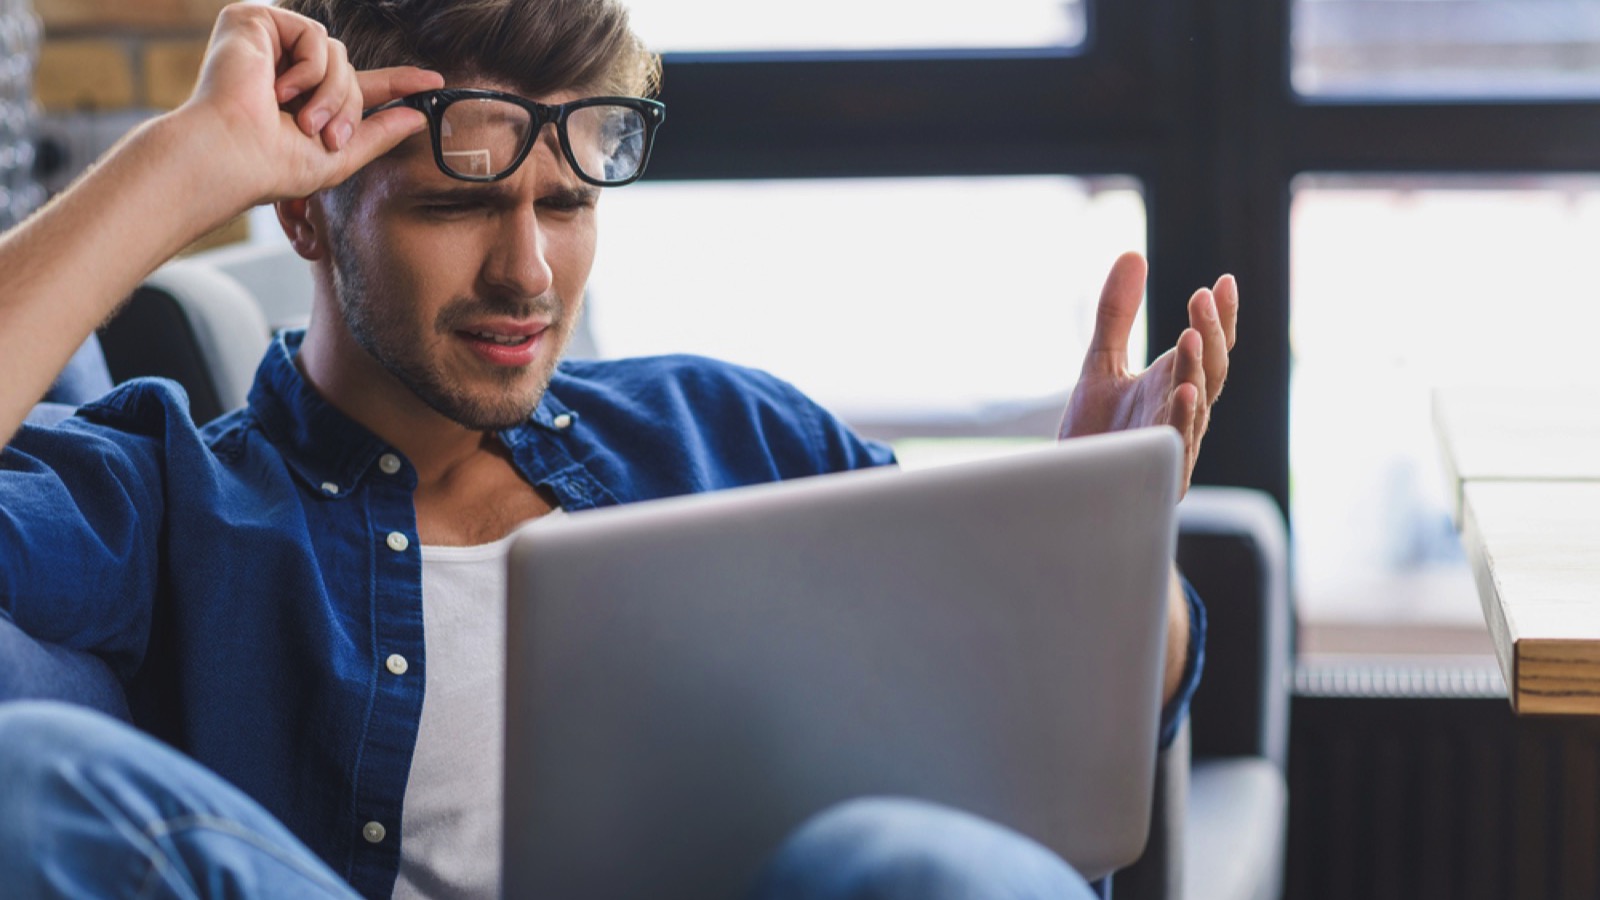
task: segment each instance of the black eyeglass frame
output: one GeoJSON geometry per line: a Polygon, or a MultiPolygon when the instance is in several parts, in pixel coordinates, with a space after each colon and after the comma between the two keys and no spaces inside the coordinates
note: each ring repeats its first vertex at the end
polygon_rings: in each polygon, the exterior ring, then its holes
{"type": "Polygon", "coordinates": [[[584,182],[600,187],[619,187],[638,180],[646,169],[652,149],[655,129],[665,120],[666,106],[659,101],[639,97],[601,96],[584,98],[557,105],[542,104],[516,95],[491,89],[469,88],[445,88],[415,93],[364,111],[363,118],[391,108],[406,107],[419,110],[427,117],[435,162],[441,172],[455,179],[472,182],[495,182],[511,176],[525,160],[547,124],[555,124],[560,147],[572,171],[584,182]],[[444,111],[455,102],[472,99],[493,99],[517,105],[530,113],[532,127],[525,142],[511,163],[503,171],[485,176],[463,174],[452,170],[445,162],[442,146],[441,127],[444,111]],[[644,126],[644,142],[637,171],[627,179],[609,181],[589,176],[579,164],[570,143],[566,121],[573,111],[594,106],[623,106],[639,112],[644,126]]]}

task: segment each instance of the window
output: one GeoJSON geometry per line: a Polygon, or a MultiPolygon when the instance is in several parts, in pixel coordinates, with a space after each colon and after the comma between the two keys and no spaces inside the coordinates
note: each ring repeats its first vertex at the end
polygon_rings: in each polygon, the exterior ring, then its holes
{"type": "Polygon", "coordinates": [[[1544,385],[1592,381],[1592,336],[1600,331],[1600,264],[1591,247],[1600,226],[1600,177],[1312,176],[1296,181],[1292,210],[1291,326],[1294,355],[1291,445],[1292,505],[1302,619],[1314,626],[1395,623],[1426,626],[1460,649],[1486,645],[1475,588],[1450,521],[1437,443],[1431,427],[1430,396],[1436,387],[1510,384],[1544,385]]]}
{"type": "Polygon", "coordinates": [[[971,4],[917,0],[811,0],[805,3],[762,4],[744,0],[634,0],[629,5],[634,26],[654,48],[665,52],[867,50],[1044,47],[1075,47],[1083,42],[1087,22],[1083,0],[994,0],[977,12],[971,4]]]}
{"type": "Polygon", "coordinates": [[[1592,0],[1297,0],[1294,9],[1294,85],[1307,95],[1452,97],[1457,98],[1594,96],[1600,93],[1600,4],[1592,0]]]}
{"type": "MultiPolygon", "coordinates": [[[[1090,339],[1101,280],[1119,252],[1144,246],[1144,205],[1135,184],[1126,180],[1033,176],[639,184],[605,196],[603,240],[591,286],[590,322],[599,352],[606,357],[688,351],[764,368],[795,383],[818,401],[861,423],[919,413],[929,416],[973,415],[988,407],[1036,399],[1058,408],[1090,339]]],[[[1143,359],[1143,335],[1136,330],[1133,354],[1143,359]]]]}

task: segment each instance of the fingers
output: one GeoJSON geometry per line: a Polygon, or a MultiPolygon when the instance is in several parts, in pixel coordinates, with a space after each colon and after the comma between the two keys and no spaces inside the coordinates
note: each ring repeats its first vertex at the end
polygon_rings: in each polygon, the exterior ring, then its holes
{"type": "Polygon", "coordinates": [[[1226,348],[1231,351],[1236,342],[1236,325],[1239,302],[1238,289],[1236,279],[1231,275],[1223,275],[1213,288],[1219,313],[1219,317],[1226,339],[1226,348]]]}
{"type": "Polygon", "coordinates": [[[295,116],[296,122],[308,136],[322,135],[324,144],[330,151],[339,149],[339,137],[353,131],[355,121],[336,121],[339,114],[350,105],[349,96],[353,91],[356,95],[354,105],[359,116],[360,98],[353,71],[348,62],[347,53],[342,42],[330,38],[320,43],[326,58],[323,76],[310,97],[295,116]]]}
{"type": "Polygon", "coordinates": [[[1212,291],[1201,289],[1192,296],[1188,305],[1188,315],[1192,329],[1199,333],[1202,340],[1201,355],[1207,391],[1204,395],[1208,404],[1215,401],[1220,394],[1228,369],[1228,340],[1221,319],[1218,298],[1212,291]]]}
{"type": "Polygon", "coordinates": [[[280,104],[289,102],[320,85],[327,73],[328,56],[326,44],[328,38],[326,30],[320,23],[297,16],[286,15],[272,6],[267,8],[270,21],[278,33],[278,44],[283,50],[277,66],[283,70],[274,83],[276,98],[280,104]]]}
{"type": "Polygon", "coordinates": [[[1197,428],[1201,412],[1198,400],[1199,394],[1191,383],[1183,382],[1174,391],[1172,399],[1171,412],[1168,424],[1178,431],[1184,442],[1187,456],[1193,457],[1196,443],[1200,433],[1197,428]]]}
{"type": "Polygon", "coordinates": [[[366,164],[388,152],[408,137],[425,129],[428,120],[422,113],[414,109],[396,108],[375,114],[361,123],[342,152],[346,156],[341,177],[347,177],[366,164]]]}
{"type": "Polygon", "coordinates": [[[423,130],[428,122],[420,111],[403,108],[387,110],[362,120],[363,108],[371,108],[417,92],[441,88],[444,83],[443,76],[437,73],[412,67],[395,67],[355,73],[359,99],[356,115],[357,128],[344,146],[350,158],[347,162],[351,172],[386,153],[406,138],[423,130]]]}
{"type": "Polygon", "coordinates": [[[1204,400],[1206,392],[1202,339],[1195,329],[1187,329],[1180,337],[1174,352],[1173,384],[1168,423],[1179,432],[1184,444],[1183,491],[1187,491],[1188,484],[1209,419],[1209,406],[1204,400]]]}
{"type": "Polygon", "coordinates": [[[1098,368],[1106,371],[1121,372],[1126,368],[1128,341],[1143,298],[1147,267],[1145,261],[1139,254],[1130,252],[1119,257],[1114,264],[1102,290],[1097,311],[1095,329],[1085,361],[1085,369],[1098,368]]]}
{"type": "MultiPolygon", "coordinates": [[[[1197,400],[1206,397],[1207,378],[1204,363],[1204,350],[1202,337],[1197,330],[1191,328],[1185,330],[1177,342],[1172,377],[1172,391],[1175,399],[1183,395],[1186,386],[1193,390],[1193,397],[1197,400]]],[[[1184,412],[1183,407],[1192,407],[1203,404],[1174,402],[1171,417],[1175,419],[1184,412]]],[[[1189,431],[1180,427],[1180,432],[1184,434],[1185,440],[1189,441],[1189,431]]],[[[1194,418],[1189,418],[1188,427],[1193,428],[1194,418]]]]}
{"type": "Polygon", "coordinates": [[[444,76],[431,71],[405,66],[355,72],[355,76],[362,96],[362,107],[372,108],[396,99],[424,91],[438,89],[444,86],[444,76]]]}

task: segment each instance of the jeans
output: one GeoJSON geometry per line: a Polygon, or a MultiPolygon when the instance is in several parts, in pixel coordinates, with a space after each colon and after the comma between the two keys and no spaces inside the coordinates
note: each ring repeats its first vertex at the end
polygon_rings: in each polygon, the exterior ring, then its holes
{"type": "MultiPolygon", "coordinates": [[[[60,703],[15,702],[0,705],[0,879],[7,897],[188,898],[211,897],[290,898],[354,898],[355,892],[269,813],[237,789],[178,752],[109,717],[60,703]]],[[[863,798],[824,811],[800,826],[768,863],[751,895],[751,900],[953,900],[1093,897],[1084,881],[1057,856],[1023,836],[967,814],[919,801],[863,798]]]]}

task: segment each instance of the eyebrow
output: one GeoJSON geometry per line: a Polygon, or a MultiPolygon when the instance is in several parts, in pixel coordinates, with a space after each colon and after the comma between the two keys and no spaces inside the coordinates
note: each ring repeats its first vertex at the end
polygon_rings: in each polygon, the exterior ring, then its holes
{"type": "MultiPolygon", "coordinates": [[[[439,204],[492,203],[504,205],[512,202],[511,192],[495,184],[475,185],[463,185],[444,188],[424,189],[411,192],[411,198],[422,203],[439,204]]],[[[577,204],[592,203],[597,200],[600,192],[598,188],[583,184],[571,185],[562,185],[552,190],[541,193],[538,199],[542,201],[554,200],[565,204],[577,204]]]]}
{"type": "Polygon", "coordinates": [[[462,185],[453,187],[417,190],[410,193],[412,199],[428,203],[452,204],[457,203],[472,203],[490,201],[503,202],[508,199],[509,192],[497,185],[462,185]]]}
{"type": "Polygon", "coordinates": [[[573,185],[563,185],[547,194],[540,199],[554,199],[571,205],[591,204],[598,200],[600,189],[594,186],[580,183],[573,185]]]}

